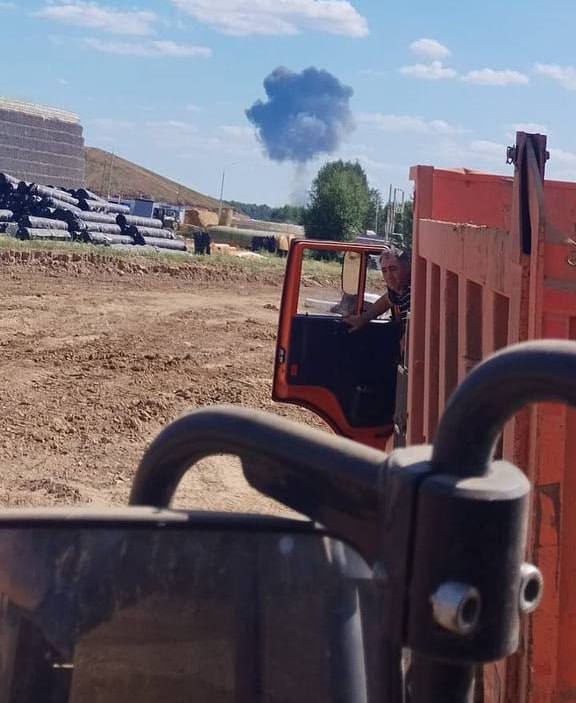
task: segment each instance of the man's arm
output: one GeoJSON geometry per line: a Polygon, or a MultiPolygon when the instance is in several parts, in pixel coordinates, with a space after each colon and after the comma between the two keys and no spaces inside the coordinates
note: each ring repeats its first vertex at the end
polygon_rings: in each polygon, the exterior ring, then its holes
{"type": "Polygon", "coordinates": [[[362,313],[358,315],[352,315],[344,317],[344,322],[350,327],[350,331],[354,332],[362,328],[371,321],[379,317],[391,308],[390,303],[387,293],[384,293],[379,299],[372,304],[362,313]]]}

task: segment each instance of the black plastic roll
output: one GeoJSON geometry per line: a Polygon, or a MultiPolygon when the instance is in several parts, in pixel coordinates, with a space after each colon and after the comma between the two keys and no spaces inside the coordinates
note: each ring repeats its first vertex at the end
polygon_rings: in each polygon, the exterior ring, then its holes
{"type": "Polygon", "coordinates": [[[131,225],[123,229],[123,234],[132,238],[134,244],[141,245],[145,244],[143,236],[139,232],[135,226],[131,225]]]}
{"type": "Polygon", "coordinates": [[[150,218],[121,214],[116,215],[116,221],[118,225],[124,228],[130,225],[141,227],[156,229],[163,229],[163,224],[161,220],[154,218],[150,218]]]}
{"type": "Polygon", "coordinates": [[[116,215],[108,213],[101,212],[81,211],[81,218],[86,222],[95,222],[116,225],[116,215]]]}
{"type": "Polygon", "coordinates": [[[24,228],[39,229],[48,229],[55,230],[59,229],[64,230],[68,230],[68,222],[56,219],[50,219],[28,215],[20,218],[19,223],[20,227],[24,228]]]}
{"type": "Polygon", "coordinates": [[[122,214],[129,215],[130,211],[129,207],[116,202],[105,201],[105,204],[109,212],[122,214]]]}
{"type": "Polygon", "coordinates": [[[30,188],[30,193],[46,197],[53,198],[71,205],[78,206],[79,200],[66,192],[57,188],[52,188],[34,183],[30,188]]]}
{"type": "Polygon", "coordinates": [[[82,210],[78,207],[64,201],[58,199],[54,197],[50,197],[45,200],[47,205],[52,208],[66,210],[73,213],[73,214],[80,215],[82,214],[82,210]]]}
{"type": "Polygon", "coordinates": [[[17,187],[19,180],[6,173],[0,173],[0,185],[5,185],[3,186],[9,185],[15,187],[13,188],[17,187]]]}
{"type": "Polygon", "coordinates": [[[113,234],[97,232],[86,232],[85,241],[95,244],[104,245],[133,245],[134,243],[131,237],[124,235],[113,234]]]}
{"type": "Polygon", "coordinates": [[[79,199],[79,208],[83,211],[99,212],[103,212],[107,213],[109,210],[108,203],[104,201],[96,200],[91,200],[79,199]]]}
{"type": "Polygon", "coordinates": [[[166,239],[175,239],[174,231],[163,229],[158,229],[146,227],[136,226],[139,235],[143,237],[148,237],[166,239]]]}
{"type": "Polygon", "coordinates": [[[80,199],[87,200],[92,200],[106,202],[105,200],[93,192],[89,190],[84,188],[80,188],[75,191],[74,192],[76,196],[80,201],[80,199]]]}
{"type": "Polygon", "coordinates": [[[91,232],[95,232],[107,234],[121,235],[122,231],[120,227],[115,224],[95,222],[85,222],[86,229],[91,232]]]}
{"type": "Polygon", "coordinates": [[[186,251],[187,249],[186,245],[184,241],[180,239],[169,239],[149,237],[144,237],[144,242],[147,246],[151,246],[157,248],[173,250],[180,251],[186,251]]]}
{"type": "Polygon", "coordinates": [[[48,240],[71,241],[72,237],[68,231],[60,229],[38,229],[36,228],[20,227],[17,234],[18,238],[28,240],[48,240]]]}

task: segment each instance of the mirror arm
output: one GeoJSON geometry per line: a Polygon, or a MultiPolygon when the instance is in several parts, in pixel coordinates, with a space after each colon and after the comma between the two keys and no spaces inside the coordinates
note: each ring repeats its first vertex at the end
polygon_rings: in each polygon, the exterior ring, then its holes
{"type": "Polygon", "coordinates": [[[234,455],[240,459],[247,482],[263,494],[323,525],[335,535],[353,544],[370,564],[376,557],[379,537],[378,520],[379,477],[386,460],[386,454],[343,438],[259,411],[233,406],[216,406],[191,412],[165,428],[147,449],[138,468],[129,500],[132,505],[146,505],[161,508],[168,507],[180,481],[188,469],[204,458],[219,454],[234,455]]]}

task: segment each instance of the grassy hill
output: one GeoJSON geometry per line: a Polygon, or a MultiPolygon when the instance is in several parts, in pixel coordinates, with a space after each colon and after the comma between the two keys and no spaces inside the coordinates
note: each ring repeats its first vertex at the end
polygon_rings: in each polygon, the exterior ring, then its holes
{"type": "Polygon", "coordinates": [[[119,194],[123,197],[139,197],[152,199],[161,202],[214,209],[218,208],[218,200],[202,194],[120,157],[98,148],[86,147],[86,182],[89,189],[103,196],[107,196],[109,190],[114,197],[119,194]]]}

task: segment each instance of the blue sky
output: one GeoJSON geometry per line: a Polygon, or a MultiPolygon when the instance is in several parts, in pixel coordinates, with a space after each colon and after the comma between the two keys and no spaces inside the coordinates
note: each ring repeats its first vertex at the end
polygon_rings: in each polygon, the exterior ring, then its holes
{"type": "Polygon", "coordinates": [[[223,167],[226,171],[225,198],[279,204],[300,198],[322,162],[332,158],[357,159],[364,165],[372,185],[387,193],[389,184],[409,189],[408,167],[421,163],[509,173],[504,154],[518,126],[549,134],[548,177],[576,180],[576,134],[572,126],[576,95],[576,54],[573,49],[576,6],[573,0],[543,1],[496,0],[393,3],[386,0],[83,0],[0,0],[0,20],[4,59],[0,82],[0,94],[73,110],[82,117],[87,145],[104,147],[205,193],[217,196],[223,167]],[[326,69],[355,91],[351,101],[356,127],[343,137],[339,151],[308,164],[304,169],[267,160],[243,111],[264,94],[261,81],[279,65],[297,72],[309,66],[326,69]]]}

